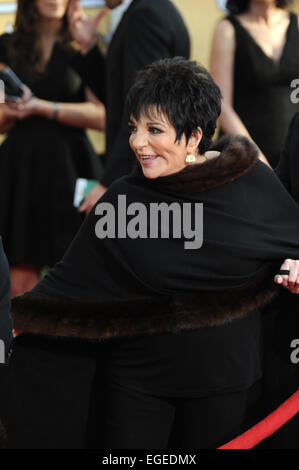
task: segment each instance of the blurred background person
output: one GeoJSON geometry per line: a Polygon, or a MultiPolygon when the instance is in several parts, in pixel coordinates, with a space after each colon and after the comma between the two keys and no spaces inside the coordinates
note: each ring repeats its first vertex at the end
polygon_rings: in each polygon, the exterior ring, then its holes
{"type": "MultiPolygon", "coordinates": [[[[174,5],[170,0],[126,0],[127,8],[113,36],[109,46],[106,61],[106,106],[107,110],[106,131],[106,163],[104,173],[100,179],[101,183],[93,188],[81,206],[81,211],[88,212],[102,195],[110,184],[118,178],[131,172],[134,162],[134,155],[128,144],[129,137],[127,120],[124,110],[124,106],[126,95],[134,80],[138,70],[158,59],[177,56],[190,57],[190,40],[188,31],[180,14],[174,5]]],[[[88,62],[98,69],[99,77],[97,82],[101,83],[102,77],[103,57],[97,47],[92,47],[96,44],[97,25],[101,18],[100,14],[93,18],[87,17],[79,0],[71,0],[69,15],[71,30],[74,37],[80,45],[82,52],[86,54],[88,62]]],[[[105,0],[107,6],[112,9],[121,4],[124,0],[105,0]]]]}
{"type": "Polygon", "coordinates": [[[9,134],[0,148],[0,231],[10,266],[12,296],[29,290],[39,281],[41,268],[52,265],[59,260],[82,222],[82,216],[73,205],[75,182],[78,177],[99,179],[99,161],[85,133],[86,128],[103,130],[105,125],[105,108],[90,90],[82,78],[84,74],[80,54],[73,46],[73,41],[68,29],[67,11],[69,0],[19,0],[13,33],[0,35],[0,61],[10,66],[26,86],[23,100],[19,103],[8,102],[2,105],[0,111],[0,130],[9,134]]]}
{"type": "Polygon", "coordinates": [[[291,122],[287,139],[277,167],[276,172],[278,176],[286,188],[299,205],[299,112],[296,113],[291,122]]]}
{"type": "Polygon", "coordinates": [[[228,0],[226,6],[230,14],[216,25],[212,45],[210,63],[211,73],[222,90],[223,98],[222,113],[219,120],[221,132],[242,134],[252,139],[259,146],[261,159],[269,162],[273,168],[277,165],[279,157],[287,132],[292,117],[299,108],[299,104],[293,104],[290,99],[291,91],[290,87],[292,80],[298,76],[299,64],[299,44],[298,17],[293,13],[289,13],[285,8],[293,2],[287,0],[228,0]]]}

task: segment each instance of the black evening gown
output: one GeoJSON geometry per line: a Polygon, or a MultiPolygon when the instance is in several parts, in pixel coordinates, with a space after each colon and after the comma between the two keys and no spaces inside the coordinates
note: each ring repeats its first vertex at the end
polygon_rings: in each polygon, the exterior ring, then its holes
{"type": "MultiPolygon", "coordinates": [[[[27,264],[39,266],[52,265],[61,258],[82,222],[84,217],[73,206],[75,182],[78,177],[99,179],[99,163],[98,158],[86,134],[85,130],[61,124],[56,121],[38,116],[33,116],[18,122],[8,134],[0,149],[0,232],[2,236],[4,248],[10,265],[27,264]]],[[[80,54],[56,42],[53,51],[44,73],[34,80],[21,63],[13,67],[14,71],[25,84],[29,86],[37,98],[58,102],[85,102],[84,90],[86,85],[81,77],[78,58],[80,54]]],[[[0,61],[12,66],[7,53],[7,48],[10,35],[5,34],[0,37],[0,61]]]]}
{"type": "Polygon", "coordinates": [[[286,42],[279,63],[275,63],[271,58],[267,56],[252,36],[241,24],[235,16],[226,17],[232,24],[235,30],[236,46],[234,62],[234,86],[233,105],[235,110],[248,130],[253,139],[265,155],[272,167],[276,167],[288,130],[289,125],[293,116],[299,109],[299,104],[292,103],[291,98],[292,89],[291,82],[298,77],[299,69],[299,41],[298,20],[296,14],[290,13],[290,21],[286,36],[286,42]]]}

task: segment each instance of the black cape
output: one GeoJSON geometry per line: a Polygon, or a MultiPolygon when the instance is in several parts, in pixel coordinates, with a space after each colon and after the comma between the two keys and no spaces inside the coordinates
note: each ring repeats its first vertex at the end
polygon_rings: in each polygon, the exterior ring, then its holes
{"type": "MultiPolygon", "coordinates": [[[[154,180],[147,180],[138,168],[132,175],[124,177],[114,183],[101,199],[101,203],[111,204],[117,210],[119,194],[125,196],[127,205],[141,202],[150,214],[150,203],[180,203],[190,203],[193,217],[196,204],[203,203],[203,245],[198,249],[185,249],[186,237],[154,238],[110,238],[100,239],[96,236],[95,227],[100,218],[93,210],[81,228],[63,259],[28,295],[13,299],[12,310],[15,326],[28,334],[19,339],[20,352],[14,358],[17,370],[24,359],[24,348],[33,357],[40,355],[41,337],[65,338],[69,345],[70,338],[96,341],[144,334],[197,328],[210,325],[220,325],[246,315],[250,311],[266,304],[268,309],[264,316],[265,328],[265,393],[266,403],[262,415],[270,411],[298,387],[298,366],[290,362],[290,338],[298,337],[298,297],[284,292],[282,301],[280,294],[282,288],[274,284],[273,278],[284,258],[299,258],[299,209],[270,168],[258,161],[256,148],[244,137],[228,137],[216,145],[221,155],[202,164],[189,167],[176,174],[154,180]],[[273,349],[273,338],[280,322],[284,327],[273,349]]],[[[75,447],[82,437],[77,437],[71,445],[75,447]]],[[[71,378],[82,384],[82,377],[71,378]]],[[[68,360],[74,349],[66,352],[68,360]]],[[[84,388],[90,382],[85,378],[84,388]]]]}

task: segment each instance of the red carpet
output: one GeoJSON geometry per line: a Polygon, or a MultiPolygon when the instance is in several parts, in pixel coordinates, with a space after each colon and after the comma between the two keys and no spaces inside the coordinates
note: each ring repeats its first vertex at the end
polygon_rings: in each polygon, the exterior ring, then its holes
{"type": "Polygon", "coordinates": [[[264,419],[251,428],[250,429],[221,447],[218,449],[250,449],[256,446],[262,441],[274,433],[286,423],[294,417],[299,411],[299,389],[291,397],[284,402],[274,411],[264,419]]]}

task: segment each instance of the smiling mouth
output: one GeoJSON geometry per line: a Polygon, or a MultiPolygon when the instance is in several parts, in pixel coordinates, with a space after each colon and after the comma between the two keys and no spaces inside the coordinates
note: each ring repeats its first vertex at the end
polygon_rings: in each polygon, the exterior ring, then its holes
{"type": "Polygon", "coordinates": [[[151,161],[152,161],[158,158],[160,156],[156,155],[141,155],[139,156],[142,162],[151,161]]]}

